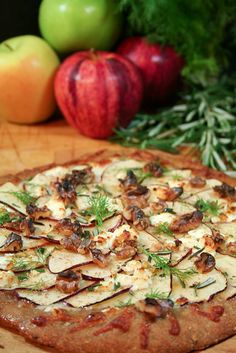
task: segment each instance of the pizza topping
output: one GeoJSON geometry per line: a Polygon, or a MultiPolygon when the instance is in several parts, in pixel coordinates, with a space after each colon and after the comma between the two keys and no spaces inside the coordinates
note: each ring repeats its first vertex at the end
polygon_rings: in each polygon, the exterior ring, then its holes
{"type": "Polygon", "coordinates": [[[159,164],[154,162],[151,162],[147,164],[143,167],[144,172],[149,173],[153,176],[155,177],[159,177],[163,174],[163,170],[159,164]]]}
{"type": "Polygon", "coordinates": [[[140,184],[138,184],[133,188],[132,188],[121,195],[121,199],[125,206],[126,207],[132,206],[136,206],[140,208],[144,208],[148,206],[148,199],[150,195],[150,191],[147,187],[140,184]]]}
{"type": "Polygon", "coordinates": [[[137,302],[135,305],[138,310],[145,313],[153,319],[158,318],[164,318],[172,308],[173,308],[174,304],[171,300],[168,299],[164,300],[158,300],[150,298],[145,298],[147,299],[137,302]]]}
{"type": "Polygon", "coordinates": [[[204,236],[205,241],[205,245],[212,248],[212,249],[216,250],[220,248],[224,242],[224,237],[217,231],[213,229],[212,231],[212,235],[208,235],[204,236]]]}
{"type": "Polygon", "coordinates": [[[78,272],[75,272],[71,270],[67,270],[67,271],[60,272],[57,276],[56,281],[56,288],[60,291],[64,293],[71,293],[76,292],[79,288],[79,282],[81,278],[81,274],[80,276],[78,272]]]}
{"type": "Polygon", "coordinates": [[[34,317],[31,319],[31,323],[32,323],[37,326],[40,327],[46,326],[47,322],[47,317],[40,315],[42,316],[38,316],[34,317]]]}
{"type": "Polygon", "coordinates": [[[126,177],[123,179],[119,179],[121,187],[124,191],[129,191],[127,190],[135,189],[137,187],[138,183],[137,177],[136,176],[132,170],[128,170],[127,173],[126,177]]]}
{"type": "Polygon", "coordinates": [[[206,181],[202,178],[198,176],[195,176],[191,178],[189,182],[192,187],[197,188],[202,188],[206,185],[206,181]]]}
{"type": "Polygon", "coordinates": [[[73,204],[75,201],[77,196],[76,189],[77,185],[88,183],[92,181],[94,177],[94,175],[90,167],[82,170],[72,170],[72,173],[64,175],[66,176],[59,181],[55,181],[54,185],[61,199],[67,204],[73,204]]]}
{"type": "Polygon", "coordinates": [[[130,206],[125,209],[124,208],[123,214],[124,216],[127,220],[132,221],[133,224],[137,229],[142,230],[146,229],[149,225],[149,221],[148,217],[146,217],[144,213],[141,209],[136,206],[130,206]]]}
{"type": "Polygon", "coordinates": [[[44,218],[48,218],[52,215],[51,211],[46,207],[48,206],[38,207],[33,203],[29,203],[26,207],[26,211],[30,217],[34,220],[36,220],[44,218]]]}
{"type": "Polygon", "coordinates": [[[10,223],[5,223],[4,226],[6,228],[16,232],[24,233],[26,237],[27,236],[30,237],[35,231],[35,227],[33,223],[33,220],[31,219],[20,218],[19,220],[8,222],[10,223]]]}
{"type": "Polygon", "coordinates": [[[194,212],[186,214],[181,216],[177,219],[173,221],[170,225],[170,227],[171,231],[179,233],[183,233],[187,232],[196,228],[201,224],[203,217],[203,216],[202,212],[198,211],[194,211],[194,212]]]}
{"type": "Polygon", "coordinates": [[[236,192],[235,188],[225,183],[222,183],[222,185],[218,185],[213,187],[214,191],[218,193],[222,198],[228,198],[235,202],[236,198],[236,192]]]}
{"type": "Polygon", "coordinates": [[[66,236],[69,236],[73,234],[73,233],[77,233],[80,228],[80,224],[79,222],[75,222],[73,223],[70,218],[63,218],[56,223],[54,227],[54,230],[57,231],[66,236]]]}
{"type": "Polygon", "coordinates": [[[0,251],[9,252],[16,252],[21,250],[23,246],[23,244],[22,237],[19,235],[13,232],[11,233],[10,233],[6,239],[5,243],[3,245],[0,249],[0,251]]]}
{"type": "Polygon", "coordinates": [[[150,205],[151,208],[153,212],[158,213],[166,212],[166,211],[168,208],[168,206],[166,202],[162,200],[160,200],[156,202],[152,202],[150,205]]]}
{"type": "Polygon", "coordinates": [[[92,257],[92,261],[97,265],[102,268],[105,268],[108,264],[108,258],[103,254],[101,250],[97,249],[90,249],[90,253],[92,257]]]}
{"type": "Polygon", "coordinates": [[[208,253],[204,252],[202,252],[199,256],[197,260],[195,261],[195,265],[199,272],[200,271],[202,273],[207,273],[211,271],[215,268],[215,264],[216,264],[214,256],[208,253]]]}

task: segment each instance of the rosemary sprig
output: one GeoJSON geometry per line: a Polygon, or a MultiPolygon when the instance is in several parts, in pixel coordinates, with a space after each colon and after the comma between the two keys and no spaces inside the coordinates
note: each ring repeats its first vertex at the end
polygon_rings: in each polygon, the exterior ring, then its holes
{"type": "Polygon", "coordinates": [[[198,295],[197,291],[200,289],[206,288],[207,287],[215,283],[216,281],[216,280],[210,277],[208,279],[203,282],[201,282],[191,285],[190,288],[194,288],[195,293],[196,297],[198,295]]]}
{"type": "Polygon", "coordinates": [[[206,213],[209,215],[214,216],[218,216],[221,212],[222,207],[218,201],[219,200],[213,201],[208,201],[201,199],[200,199],[195,203],[195,207],[197,207],[201,212],[206,213]]]}
{"type": "Polygon", "coordinates": [[[201,86],[193,86],[189,94],[183,94],[180,98],[180,103],[172,107],[162,109],[154,115],[138,114],[126,129],[122,128],[116,130],[116,134],[113,138],[114,141],[126,146],[135,146],[143,149],[148,148],[159,149],[174,153],[179,152],[179,147],[185,145],[189,146],[192,150],[199,150],[203,164],[219,170],[226,171],[229,167],[236,171],[236,164],[235,160],[236,152],[236,97],[235,80],[226,79],[205,88],[201,86]]]}
{"type": "Polygon", "coordinates": [[[95,218],[95,220],[99,228],[100,227],[101,227],[104,219],[112,215],[114,212],[109,209],[109,199],[107,196],[100,194],[94,194],[96,195],[92,195],[89,199],[89,203],[90,207],[86,212],[88,215],[96,217],[95,218]]]}

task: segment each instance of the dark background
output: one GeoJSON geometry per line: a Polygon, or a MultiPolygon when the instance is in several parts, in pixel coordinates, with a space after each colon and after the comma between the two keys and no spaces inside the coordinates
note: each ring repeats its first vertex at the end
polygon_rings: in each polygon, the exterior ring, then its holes
{"type": "Polygon", "coordinates": [[[39,34],[38,25],[38,8],[41,0],[0,0],[0,42],[4,40],[18,35],[29,34],[39,34]]]}

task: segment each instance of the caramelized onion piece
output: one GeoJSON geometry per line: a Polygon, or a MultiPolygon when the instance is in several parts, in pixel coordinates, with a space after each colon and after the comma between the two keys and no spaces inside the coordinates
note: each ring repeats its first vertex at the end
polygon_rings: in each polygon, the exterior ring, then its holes
{"type": "Polygon", "coordinates": [[[143,169],[145,173],[146,172],[149,173],[153,176],[155,177],[159,177],[162,176],[163,172],[163,170],[159,164],[154,162],[149,162],[151,163],[146,164],[143,169]]]}
{"type": "Polygon", "coordinates": [[[26,206],[26,211],[30,216],[33,220],[37,220],[41,218],[49,218],[52,214],[51,210],[49,210],[47,206],[39,207],[32,203],[31,203],[26,206]]]}
{"type": "Polygon", "coordinates": [[[146,229],[149,225],[150,223],[148,217],[146,217],[144,213],[139,207],[135,206],[130,206],[126,208],[125,208],[123,212],[124,217],[128,220],[133,222],[133,224],[137,229],[142,230],[146,229]]]}
{"type": "Polygon", "coordinates": [[[236,242],[229,242],[229,244],[228,242],[226,246],[227,248],[227,253],[231,254],[232,255],[236,255],[236,242]]]}
{"type": "Polygon", "coordinates": [[[153,212],[158,213],[162,213],[166,208],[167,210],[168,206],[166,202],[162,200],[157,201],[159,202],[154,202],[150,204],[150,206],[153,211],[153,212]]]}
{"type": "Polygon", "coordinates": [[[176,200],[179,196],[181,196],[183,192],[183,188],[181,187],[176,187],[170,188],[166,187],[168,188],[157,188],[156,190],[156,194],[159,199],[165,201],[172,201],[176,200]]]}
{"type": "Polygon", "coordinates": [[[62,234],[66,236],[70,236],[74,233],[80,234],[78,233],[82,232],[82,228],[79,222],[78,221],[72,222],[71,219],[67,218],[64,218],[57,222],[54,228],[54,230],[60,232],[58,233],[62,234]]]}
{"type": "Polygon", "coordinates": [[[131,258],[135,256],[137,252],[137,249],[136,248],[129,245],[124,246],[121,250],[117,251],[116,252],[116,257],[121,260],[122,259],[126,259],[131,258]]]}
{"type": "Polygon", "coordinates": [[[34,233],[35,229],[32,218],[28,219],[24,218],[22,219],[6,223],[4,223],[4,227],[13,231],[17,232],[24,233],[24,235],[29,237],[34,233]]]}
{"type": "Polygon", "coordinates": [[[91,240],[90,236],[82,236],[76,233],[73,233],[72,235],[61,240],[60,243],[65,249],[81,253],[81,254],[85,254],[88,253],[90,244],[91,244],[91,240]]]}
{"type": "Polygon", "coordinates": [[[171,231],[180,233],[184,233],[196,228],[201,224],[203,217],[203,213],[197,210],[191,213],[185,214],[179,217],[171,223],[169,227],[171,231]]]}
{"type": "Polygon", "coordinates": [[[229,198],[234,201],[236,200],[236,192],[235,188],[225,183],[221,183],[223,184],[221,185],[216,186],[213,188],[215,192],[216,192],[221,196],[219,197],[225,198],[229,198]]]}
{"type": "Polygon", "coordinates": [[[224,238],[218,231],[214,230],[212,230],[212,234],[211,236],[209,235],[204,236],[205,241],[205,245],[210,247],[215,250],[219,249],[222,245],[224,242],[224,238]]]}
{"type": "Polygon", "coordinates": [[[125,206],[125,207],[136,206],[140,208],[144,208],[147,207],[148,203],[148,199],[150,195],[150,190],[146,187],[139,184],[136,184],[138,185],[134,188],[124,193],[121,197],[122,201],[125,206]]]}
{"type": "Polygon", "coordinates": [[[202,252],[196,261],[195,260],[195,265],[198,270],[202,273],[207,273],[211,271],[215,268],[215,264],[216,264],[214,256],[206,252],[202,252]]]}
{"type": "Polygon", "coordinates": [[[92,181],[94,177],[94,175],[90,167],[85,169],[81,170],[73,170],[71,174],[66,174],[64,178],[59,181],[55,182],[54,185],[61,199],[67,204],[74,203],[77,197],[76,188],[78,185],[88,183],[92,181]]]}
{"type": "Polygon", "coordinates": [[[103,268],[107,267],[108,263],[108,259],[107,258],[102,252],[100,249],[96,249],[97,248],[93,249],[90,249],[90,253],[92,257],[92,261],[100,267],[103,268]]]}
{"type": "Polygon", "coordinates": [[[169,299],[159,300],[157,299],[147,298],[144,300],[140,301],[135,304],[137,309],[142,312],[149,315],[152,319],[159,318],[165,318],[168,313],[170,312],[174,305],[174,303],[169,299]]]}
{"type": "Polygon", "coordinates": [[[6,239],[6,240],[2,247],[1,248],[1,252],[3,249],[4,253],[5,251],[12,252],[16,252],[21,250],[23,246],[23,242],[21,236],[13,232],[11,233],[10,233],[6,239]]]}
{"type": "Polygon", "coordinates": [[[81,275],[77,272],[70,270],[66,270],[68,271],[64,271],[58,274],[56,280],[56,288],[60,291],[64,293],[68,293],[69,294],[75,292],[79,289],[79,284],[81,277],[81,275]]]}
{"type": "Polygon", "coordinates": [[[189,182],[192,187],[197,188],[201,188],[205,186],[206,185],[206,181],[202,178],[198,176],[193,176],[195,177],[191,178],[189,182]]]}
{"type": "Polygon", "coordinates": [[[128,173],[124,179],[119,179],[121,188],[125,191],[128,191],[130,189],[135,188],[138,184],[137,178],[133,171],[131,170],[130,170],[126,172],[128,173]]]}

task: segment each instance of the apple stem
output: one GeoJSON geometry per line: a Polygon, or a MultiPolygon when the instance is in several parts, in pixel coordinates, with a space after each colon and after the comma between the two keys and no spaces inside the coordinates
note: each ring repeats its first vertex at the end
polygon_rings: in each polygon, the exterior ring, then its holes
{"type": "Polygon", "coordinates": [[[99,56],[96,52],[94,48],[91,48],[90,51],[92,61],[93,60],[97,60],[99,57],[99,56]]]}

